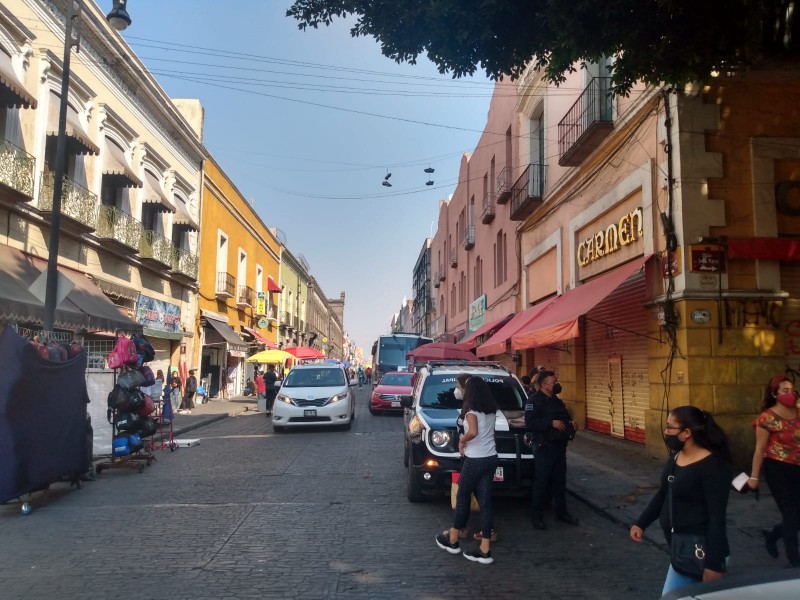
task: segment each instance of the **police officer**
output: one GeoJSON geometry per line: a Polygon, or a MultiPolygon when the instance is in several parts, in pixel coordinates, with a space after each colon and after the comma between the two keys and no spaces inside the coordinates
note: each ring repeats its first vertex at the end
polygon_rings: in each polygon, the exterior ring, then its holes
{"type": "Polygon", "coordinates": [[[535,465],[532,495],[532,526],[537,529],[544,529],[543,512],[546,499],[552,496],[557,520],[576,526],[579,521],[566,510],[566,450],[568,442],[574,436],[575,426],[564,404],[557,395],[562,389],[554,372],[546,370],[539,373],[538,390],[528,401],[525,408],[525,426],[533,435],[535,465]]]}

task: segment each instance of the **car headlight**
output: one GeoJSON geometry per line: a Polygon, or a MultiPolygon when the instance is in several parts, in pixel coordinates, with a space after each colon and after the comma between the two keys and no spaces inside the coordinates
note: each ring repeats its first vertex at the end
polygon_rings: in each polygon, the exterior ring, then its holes
{"type": "Polygon", "coordinates": [[[293,405],[294,403],[292,399],[288,396],[281,394],[276,395],[276,400],[282,402],[293,405]]]}
{"type": "Polygon", "coordinates": [[[347,392],[343,392],[330,398],[327,404],[331,404],[344,400],[348,397],[348,393],[347,392]]]}
{"type": "Polygon", "coordinates": [[[432,430],[430,439],[433,446],[439,448],[443,448],[448,447],[452,439],[452,435],[450,431],[446,430],[432,430]]]}

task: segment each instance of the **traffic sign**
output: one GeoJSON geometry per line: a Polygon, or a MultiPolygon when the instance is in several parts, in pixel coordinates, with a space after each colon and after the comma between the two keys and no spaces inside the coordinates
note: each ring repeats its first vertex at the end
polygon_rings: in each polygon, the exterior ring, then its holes
{"type": "Polygon", "coordinates": [[[726,256],[719,246],[699,245],[694,245],[690,247],[691,259],[691,271],[695,272],[716,274],[726,272],[726,256]]]}

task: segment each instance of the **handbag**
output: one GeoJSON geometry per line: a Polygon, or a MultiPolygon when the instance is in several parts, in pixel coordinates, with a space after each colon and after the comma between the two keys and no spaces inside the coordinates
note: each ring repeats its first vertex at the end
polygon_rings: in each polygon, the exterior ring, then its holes
{"type": "Polygon", "coordinates": [[[668,483],[668,501],[670,521],[670,561],[674,570],[683,575],[698,579],[702,579],[705,563],[705,550],[706,540],[704,535],[689,533],[676,533],[674,529],[673,506],[673,488],[675,464],[676,458],[673,458],[672,469],[667,479],[668,483]]]}
{"type": "MultiPolygon", "coordinates": [[[[455,472],[451,474],[451,492],[450,490],[451,507],[455,510],[457,503],[457,498],[459,483],[460,473],[455,472]]],[[[470,512],[480,512],[480,508],[477,499],[474,494],[471,494],[470,507],[470,512]]]]}

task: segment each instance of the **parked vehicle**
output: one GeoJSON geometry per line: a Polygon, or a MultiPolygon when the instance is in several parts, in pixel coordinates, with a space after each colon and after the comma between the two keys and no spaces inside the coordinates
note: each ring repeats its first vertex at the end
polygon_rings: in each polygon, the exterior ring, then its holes
{"type": "Polygon", "coordinates": [[[402,413],[404,410],[401,405],[401,396],[411,394],[412,386],[413,373],[407,372],[392,372],[384,374],[371,394],[369,410],[371,414],[378,414],[382,412],[395,412],[402,413]]]}
{"type": "Polygon", "coordinates": [[[406,370],[408,365],[407,354],[418,347],[432,342],[431,338],[414,333],[394,333],[379,336],[372,349],[372,384],[376,385],[385,373],[406,370]]]}
{"type": "Polygon", "coordinates": [[[456,378],[461,373],[482,377],[489,385],[498,407],[495,434],[499,461],[494,482],[495,490],[513,494],[523,494],[531,489],[534,465],[532,450],[525,442],[525,430],[511,425],[509,421],[523,416],[526,396],[520,381],[504,367],[492,363],[478,362],[456,364],[445,361],[429,363],[418,370],[411,395],[402,397],[401,404],[404,408],[404,463],[407,468],[407,497],[410,502],[419,502],[431,495],[448,495],[451,487],[451,475],[459,470],[460,460],[458,449],[457,421],[462,402],[454,397],[456,378]]]}
{"type": "Polygon", "coordinates": [[[349,381],[344,366],[321,363],[312,363],[295,366],[283,381],[273,406],[272,421],[274,431],[281,432],[287,427],[308,426],[340,426],[349,430],[355,415],[355,394],[353,388],[357,380],[349,381]]]}

